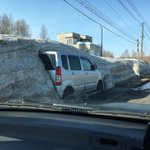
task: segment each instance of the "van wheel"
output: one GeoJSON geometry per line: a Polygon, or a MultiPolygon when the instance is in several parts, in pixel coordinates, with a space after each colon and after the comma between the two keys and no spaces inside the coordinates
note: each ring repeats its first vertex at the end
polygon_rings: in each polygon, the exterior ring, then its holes
{"type": "Polygon", "coordinates": [[[101,92],[102,90],[103,92],[103,85],[102,81],[99,81],[97,85],[97,91],[101,92]]]}
{"type": "Polygon", "coordinates": [[[72,88],[71,87],[67,87],[64,92],[63,97],[63,99],[70,99],[73,95],[74,92],[72,88]]]}

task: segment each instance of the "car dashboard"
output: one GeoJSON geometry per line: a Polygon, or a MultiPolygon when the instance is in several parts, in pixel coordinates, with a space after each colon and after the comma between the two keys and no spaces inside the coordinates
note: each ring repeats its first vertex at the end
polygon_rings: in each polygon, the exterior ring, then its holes
{"type": "Polygon", "coordinates": [[[138,150],[149,149],[144,146],[145,140],[145,139],[149,141],[149,134],[147,135],[148,126],[146,122],[134,121],[123,119],[118,119],[107,117],[101,117],[82,115],[82,116],[70,114],[53,113],[49,112],[19,111],[4,111],[4,110],[0,112],[0,149],[5,150],[51,150],[113,150],[138,150]]]}

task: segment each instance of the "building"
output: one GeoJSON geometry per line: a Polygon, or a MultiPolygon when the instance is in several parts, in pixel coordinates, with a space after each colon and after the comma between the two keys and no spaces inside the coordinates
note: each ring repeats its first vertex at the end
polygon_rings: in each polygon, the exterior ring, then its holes
{"type": "Polygon", "coordinates": [[[66,44],[73,46],[81,50],[90,54],[100,56],[101,52],[101,47],[97,45],[92,43],[92,37],[91,37],[87,35],[82,35],[75,33],[72,32],[68,33],[62,33],[57,35],[57,39],[58,41],[63,43],[66,44]]]}

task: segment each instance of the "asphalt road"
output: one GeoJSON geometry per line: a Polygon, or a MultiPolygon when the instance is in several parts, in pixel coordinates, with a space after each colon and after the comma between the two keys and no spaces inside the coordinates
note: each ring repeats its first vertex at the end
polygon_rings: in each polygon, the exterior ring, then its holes
{"type": "Polygon", "coordinates": [[[120,87],[116,87],[111,89],[110,89],[99,94],[91,95],[85,102],[85,103],[90,104],[99,104],[106,103],[121,102],[138,103],[150,104],[150,89],[148,90],[139,90],[132,88],[120,87]]]}
{"type": "Polygon", "coordinates": [[[121,83],[117,85],[113,88],[106,90],[100,93],[97,92],[86,95],[80,96],[76,98],[70,99],[66,101],[65,102],[65,103],[70,104],[96,104],[113,103],[126,103],[124,102],[133,103],[137,103],[150,104],[150,88],[145,90],[141,90],[140,88],[148,83],[150,83],[150,77],[136,77],[138,78],[133,78],[123,83],[121,83]]]}
{"type": "Polygon", "coordinates": [[[81,99],[77,99],[72,102],[74,103],[78,103],[94,104],[113,103],[122,103],[126,102],[131,103],[137,103],[150,104],[150,88],[146,90],[142,90],[139,88],[145,85],[145,84],[150,83],[150,77],[136,77],[138,78],[133,78],[125,82],[121,83],[117,85],[113,88],[106,90],[100,93],[94,93],[84,97],[81,99]]]}

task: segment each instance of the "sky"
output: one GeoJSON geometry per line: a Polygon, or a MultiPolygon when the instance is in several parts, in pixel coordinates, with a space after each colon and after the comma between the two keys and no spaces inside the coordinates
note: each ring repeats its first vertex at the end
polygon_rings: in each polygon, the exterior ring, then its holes
{"type": "MultiPolygon", "coordinates": [[[[43,23],[48,30],[50,40],[57,40],[57,33],[73,32],[78,33],[82,35],[87,35],[92,36],[94,44],[100,44],[101,40],[101,27],[97,24],[85,16],[74,9],[62,0],[0,0],[0,16],[4,14],[4,13],[12,15],[14,21],[20,19],[24,19],[29,25],[31,29],[33,38],[38,38],[40,34],[40,29],[43,23]]],[[[141,31],[142,29],[140,24],[120,5],[119,0],[85,0],[92,4],[96,8],[120,27],[122,32],[124,30],[125,35],[106,23],[101,19],[93,14],[74,0],[66,0],[71,4],[83,12],[88,16],[112,31],[112,32],[109,31],[104,28],[103,46],[105,50],[112,51],[115,57],[119,57],[125,49],[128,49],[129,53],[132,54],[132,50],[136,50],[137,43],[136,45],[136,41],[138,38],[141,42],[141,31]],[[112,33],[113,32],[122,37],[130,41],[124,40],[117,36],[112,33]],[[134,42],[132,43],[128,41],[134,42]]],[[[150,0],[132,0],[144,18],[150,29],[150,0]]],[[[148,34],[149,38],[145,35],[144,42],[144,51],[148,56],[150,53],[150,33],[145,25],[145,30],[148,34]]],[[[144,21],[138,17],[130,5],[129,6],[128,0],[121,0],[133,15],[137,17],[141,24],[144,21]]]]}

